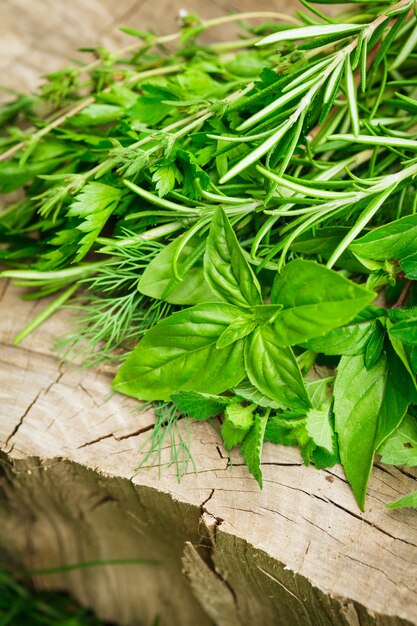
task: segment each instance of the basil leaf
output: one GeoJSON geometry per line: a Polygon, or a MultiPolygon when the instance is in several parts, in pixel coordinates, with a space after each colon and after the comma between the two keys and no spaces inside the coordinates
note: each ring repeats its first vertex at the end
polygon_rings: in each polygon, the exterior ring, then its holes
{"type": "Polygon", "coordinates": [[[208,237],[204,261],[204,269],[207,282],[214,293],[222,300],[243,308],[248,308],[262,304],[260,286],[242,251],[235,234],[223,209],[219,207],[215,212],[208,237]]]}
{"type": "Polygon", "coordinates": [[[336,355],[343,355],[352,356],[360,354],[364,351],[377,326],[376,321],[378,316],[386,312],[382,309],[377,309],[374,307],[367,307],[353,320],[347,325],[332,330],[319,338],[312,339],[302,344],[305,347],[315,352],[322,353],[329,356],[336,355]],[[375,312],[371,310],[376,309],[375,312]]]}
{"type": "Polygon", "coordinates": [[[245,376],[243,352],[243,342],[236,342],[227,348],[217,349],[216,342],[225,329],[241,311],[235,307],[222,303],[207,303],[178,312],[161,321],[147,333],[119,370],[113,384],[115,390],[142,400],[169,400],[172,393],[184,390],[191,390],[205,393],[218,394],[238,384],[245,376]]]}
{"type": "Polygon", "coordinates": [[[225,330],[219,338],[216,345],[219,349],[227,346],[245,337],[253,331],[256,325],[252,318],[248,315],[246,316],[241,316],[235,319],[225,330]]]}
{"type": "MultiPolygon", "coordinates": [[[[416,376],[414,372],[409,353],[403,343],[394,336],[388,334],[389,340],[395,352],[403,364],[405,369],[409,374],[410,378],[408,379],[414,388],[415,392],[417,389],[417,385],[416,376]]],[[[388,332],[392,326],[391,320],[387,320],[387,326],[388,332]]],[[[413,393],[412,401],[415,402],[417,401],[417,397],[415,393],[413,393]]]]}
{"type": "Polygon", "coordinates": [[[374,293],[348,280],[336,272],[311,261],[296,259],[285,266],[284,270],[275,278],[271,295],[271,302],[283,305],[283,309],[274,322],[278,345],[286,346],[299,344],[324,334],[335,327],[348,323],[375,297],[374,293]]]}
{"type": "Polygon", "coordinates": [[[368,259],[379,261],[383,261],[386,259],[401,259],[415,252],[415,243],[417,236],[417,214],[412,214],[376,228],[351,244],[349,248],[356,255],[368,259]]]}
{"type": "Polygon", "coordinates": [[[416,508],[417,506],[417,490],[392,502],[385,506],[390,509],[403,508],[409,507],[416,508]]]}
{"type": "Polygon", "coordinates": [[[205,279],[202,261],[203,247],[197,239],[193,239],[185,246],[180,258],[181,262],[185,257],[185,263],[180,264],[179,271],[182,281],[178,281],[173,274],[173,260],[179,244],[178,240],[173,241],[162,250],[147,266],[139,282],[138,291],[152,298],[163,300],[172,304],[192,305],[211,301],[215,298],[205,279]]]}
{"type": "Polygon", "coordinates": [[[395,338],[405,343],[413,346],[417,346],[417,317],[404,320],[399,322],[389,327],[388,331],[390,336],[395,338]]]}
{"type": "Polygon", "coordinates": [[[254,307],[254,318],[258,324],[263,325],[261,324],[273,323],[278,315],[282,309],[282,305],[270,304],[265,305],[259,305],[254,307]]]}
{"type": "Polygon", "coordinates": [[[406,415],[398,427],[382,445],[378,451],[381,456],[381,463],[408,466],[417,466],[417,422],[416,418],[410,415],[406,415]]]}
{"type": "Polygon", "coordinates": [[[371,370],[366,369],[363,355],[343,357],[340,362],[334,387],[334,398],[335,428],[338,435],[340,457],[347,477],[359,506],[363,511],[366,495],[366,491],[375,453],[384,440],[392,433],[401,421],[408,407],[408,403],[401,379],[404,375],[404,367],[391,349],[388,358],[386,353],[382,354],[375,366],[371,370]]]}
{"type": "Polygon", "coordinates": [[[255,423],[250,431],[241,447],[241,452],[244,460],[247,465],[249,470],[257,481],[260,487],[262,488],[262,479],[261,458],[266,425],[268,420],[267,413],[263,416],[257,415],[255,417],[255,423]]]}
{"type": "Polygon", "coordinates": [[[410,280],[417,280],[417,253],[414,253],[400,260],[400,265],[405,274],[405,277],[410,280]]]}
{"type": "Polygon", "coordinates": [[[310,403],[299,367],[291,348],[282,348],[279,344],[273,328],[268,325],[257,327],[247,338],[245,344],[245,363],[248,377],[252,383],[259,391],[280,404],[292,408],[310,408],[310,403]]]}
{"type": "Polygon", "coordinates": [[[366,346],[365,353],[365,365],[368,370],[374,366],[378,360],[381,354],[384,345],[385,335],[385,329],[381,323],[380,324],[377,319],[375,329],[369,339],[366,346]]]}
{"type": "Polygon", "coordinates": [[[224,408],[232,401],[229,397],[200,393],[192,391],[182,391],[177,393],[172,394],[171,399],[172,403],[176,406],[178,410],[194,419],[203,421],[218,415],[224,411],[224,408]]]}

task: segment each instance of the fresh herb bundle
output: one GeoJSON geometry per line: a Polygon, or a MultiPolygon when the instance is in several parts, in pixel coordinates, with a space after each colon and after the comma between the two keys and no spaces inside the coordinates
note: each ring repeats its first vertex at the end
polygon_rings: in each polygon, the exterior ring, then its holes
{"type": "MultiPolygon", "coordinates": [[[[263,440],[299,446],[305,462],[324,468],[341,461],[360,508],[364,508],[368,480],[376,453],[387,463],[417,466],[417,314],[415,281],[417,277],[417,18],[415,2],[356,2],[335,19],[302,0],[305,8],[294,17],[273,13],[240,14],[206,22],[187,15],[178,34],[161,37],[128,29],[136,43],[117,53],[97,48],[94,62],[50,74],[40,93],[21,97],[1,109],[0,189],[4,194],[24,190],[0,214],[0,259],[11,268],[2,275],[32,289],[28,297],[56,296],[19,336],[17,342],[65,303],[77,312],[74,331],[59,342],[66,358],[82,356],[87,365],[124,360],[113,383],[116,390],[146,401],[159,401],[158,442],[166,406],[169,426],[181,415],[204,421],[222,415],[221,432],[227,450],[239,446],[250,471],[262,485],[261,458],[263,440]],[[200,44],[199,35],[209,28],[228,21],[241,21],[240,39],[216,44],[200,44]],[[244,24],[252,17],[264,20],[253,28],[244,24]]],[[[406,496],[390,506],[417,506],[417,493],[406,496]]]]}

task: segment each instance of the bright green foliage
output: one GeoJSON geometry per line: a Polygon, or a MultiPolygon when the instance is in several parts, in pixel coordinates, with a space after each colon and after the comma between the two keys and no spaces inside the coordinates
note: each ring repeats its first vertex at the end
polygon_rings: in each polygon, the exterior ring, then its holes
{"type": "Polygon", "coordinates": [[[205,394],[193,391],[181,391],[171,395],[171,401],[181,413],[200,421],[204,421],[210,418],[221,414],[232,400],[225,396],[209,394],[205,394]]]}
{"type": "Polygon", "coordinates": [[[207,242],[204,266],[206,278],[213,292],[222,300],[243,308],[253,307],[262,303],[259,284],[238,243],[237,239],[223,210],[219,208],[216,212],[211,227],[207,242]]]}
{"type": "Polygon", "coordinates": [[[198,305],[176,313],[160,322],[148,332],[119,370],[113,385],[115,390],[142,400],[169,400],[172,394],[178,391],[195,391],[216,394],[223,392],[239,383],[245,377],[243,345],[240,341],[220,349],[216,347],[218,339],[240,310],[231,305],[220,303],[198,305]]]}
{"type": "Polygon", "coordinates": [[[335,272],[313,262],[297,259],[286,265],[282,273],[277,275],[274,282],[271,295],[271,301],[284,307],[274,323],[279,345],[284,346],[299,344],[324,334],[335,327],[342,326],[351,320],[367,305],[373,300],[375,294],[357,285],[335,272]]]}
{"type": "Polygon", "coordinates": [[[306,427],[309,435],[316,445],[326,450],[330,453],[332,453],[334,448],[333,441],[333,430],[331,425],[329,416],[330,408],[330,402],[326,402],[318,409],[311,408],[308,412],[306,418],[306,427]]]}
{"type": "Polygon", "coordinates": [[[375,453],[381,444],[399,426],[408,406],[408,401],[404,391],[404,372],[400,361],[392,355],[383,354],[371,369],[366,369],[363,356],[342,357],[335,382],[334,397],[335,428],[338,435],[340,454],[345,472],[360,507],[364,508],[366,490],[375,453]]]}
{"type": "Polygon", "coordinates": [[[411,415],[406,415],[400,425],[384,443],[378,451],[381,456],[381,460],[383,463],[407,466],[417,466],[417,418],[411,415]]]}
{"type": "Polygon", "coordinates": [[[264,415],[255,415],[255,422],[252,427],[242,445],[241,448],[242,455],[247,465],[249,470],[253,475],[262,489],[262,472],[261,467],[262,449],[264,438],[265,430],[268,418],[268,414],[264,415]]]}
{"type": "Polygon", "coordinates": [[[99,48],[95,62],[51,73],[39,93],[18,98],[0,110],[0,192],[22,191],[0,213],[0,260],[9,267],[3,275],[30,289],[29,298],[56,296],[15,339],[19,341],[65,303],[75,311],[73,330],[59,342],[64,359],[82,358],[85,365],[123,361],[114,382],[115,390],[155,403],[157,421],[144,462],[158,461],[164,441],[170,440],[175,449],[170,461],[183,476],[192,458],[180,421],[183,415],[198,420],[214,419],[227,448],[239,447],[250,470],[260,484],[262,440],[298,447],[305,462],[324,468],[341,460],[360,507],[364,506],[366,489],[375,454],[380,450],[384,462],[414,463],[414,425],[417,401],[417,131],[417,14],[412,0],[353,3],[330,18],[305,2],[301,11],[274,24],[269,13],[253,13],[262,21],[244,26],[241,37],[231,42],[201,43],[198,35],[225,21],[242,21],[239,15],[211,20],[185,19],[178,33],[161,37],[127,29],[138,45],[110,54],[99,48]]]}
{"type": "Polygon", "coordinates": [[[405,508],[409,507],[413,508],[417,508],[417,490],[400,498],[395,501],[390,503],[385,506],[390,509],[405,508]]]}
{"type": "Polygon", "coordinates": [[[240,403],[233,403],[228,405],[225,411],[225,418],[222,424],[221,432],[226,448],[230,449],[240,444],[244,441],[254,422],[255,418],[253,412],[257,405],[242,406],[240,403]]]}
{"type": "Polygon", "coordinates": [[[79,218],[81,221],[76,227],[83,235],[78,244],[79,248],[74,260],[78,262],[83,259],[90,249],[95,243],[97,238],[116,207],[121,196],[121,192],[117,188],[99,183],[93,182],[88,183],[70,206],[67,215],[71,217],[79,218]]]}
{"type": "Polygon", "coordinates": [[[253,385],[262,393],[282,405],[293,408],[307,408],[309,404],[307,392],[305,388],[300,370],[291,348],[282,348],[279,344],[273,327],[266,325],[257,328],[249,337],[245,346],[245,365],[248,376],[253,385]]]}

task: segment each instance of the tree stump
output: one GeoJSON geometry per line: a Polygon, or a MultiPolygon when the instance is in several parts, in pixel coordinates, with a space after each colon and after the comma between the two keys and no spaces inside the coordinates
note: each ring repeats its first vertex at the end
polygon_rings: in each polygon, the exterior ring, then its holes
{"type": "MultiPolygon", "coordinates": [[[[136,401],[119,395],[110,396],[111,371],[81,370],[61,365],[50,348],[54,338],[68,330],[70,312],[62,311],[17,347],[12,346],[13,337],[46,303],[21,301],[19,290],[4,282],[0,286],[0,561],[15,569],[39,570],[84,563],[114,561],[89,567],[31,575],[36,587],[65,589],[104,618],[128,625],[150,625],[158,615],[161,625],[178,626],[371,626],[404,626],[417,623],[417,516],[413,510],[388,511],[383,504],[417,488],[414,472],[377,465],[371,480],[366,514],[360,514],[340,467],[320,471],[304,467],[297,450],[266,444],[263,458],[264,488],[261,492],[237,454],[231,463],[214,428],[204,423],[180,424],[189,431],[197,472],[190,466],[179,483],[173,466],[160,473],[157,466],[136,470],[141,457],[139,451],[155,422],[151,409],[140,411],[136,401]]],[[[110,34],[116,23],[141,28],[151,25],[166,32],[174,29],[176,9],[181,6],[198,13],[198,0],[184,2],[131,0],[60,3],[44,0],[40,14],[38,3],[0,0],[2,27],[9,34],[1,42],[2,62],[8,69],[9,84],[23,89],[34,85],[37,72],[58,68],[77,46],[103,39],[110,44],[120,44],[121,34],[110,34]]],[[[200,11],[206,18],[234,8],[253,9],[253,2],[217,2],[206,3],[200,11]]],[[[271,10],[279,4],[258,0],[255,8],[271,10]]],[[[161,460],[166,463],[170,453],[168,442],[161,460]]]]}

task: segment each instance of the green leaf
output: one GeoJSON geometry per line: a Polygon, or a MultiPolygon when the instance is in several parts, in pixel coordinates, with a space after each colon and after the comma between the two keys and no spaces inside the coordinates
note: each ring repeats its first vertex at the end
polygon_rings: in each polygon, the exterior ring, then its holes
{"type": "Polygon", "coordinates": [[[82,221],[76,228],[84,234],[79,243],[78,253],[75,258],[75,262],[79,262],[88,252],[94,244],[101,231],[116,207],[121,197],[122,193],[121,189],[95,182],[90,182],[83,188],[82,192],[78,194],[73,202],[70,206],[67,215],[70,217],[79,217],[82,221]]]}
{"type": "Polygon", "coordinates": [[[377,320],[375,329],[368,341],[366,345],[365,354],[365,367],[369,370],[375,365],[379,358],[381,354],[384,345],[385,335],[385,329],[379,321],[377,320]]]}
{"type": "Polygon", "coordinates": [[[280,305],[274,304],[268,304],[266,305],[259,305],[254,307],[254,318],[259,325],[268,324],[272,324],[284,306],[280,305]]]}
{"type": "Polygon", "coordinates": [[[385,309],[370,306],[366,308],[348,324],[339,328],[333,330],[318,338],[310,340],[302,345],[315,352],[322,353],[328,355],[340,355],[353,356],[364,352],[369,341],[374,334],[377,326],[377,321],[378,317],[385,316],[385,309]]]}
{"type": "Polygon", "coordinates": [[[405,274],[405,277],[410,280],[417,280],[417,253],[415,253],[400,259],[400,265],[405,274]]]}
{"type": "Polygon", "coordinates": [[[176,239],[166,246],[147,266],[139,282],[138,288],[141,293],[155,299],[163,300],[172,304],[192,305],[215,300],[214,296],[205,278],[202,262],[203,246],[196,236],[186,244],[179,258],[179,274],[182,278],[181,282],[175,277],[173,271],[173,262],[180,242],[176,239]]]}
{"type": "Polygon", "coordinates": [[[159,197],[163,197],[172,191],[175,187],[176,181],[180,182],[182,178],[181,174],[178,169],[173,163],[158,166],[153,173],[152,177],[152,181],[155,185],[159,197]]]}
{"type": "Polygon", "coordinates": [[[297,259],[285,266],[281,274],[277,274],[273,286],[271,296],[271,303],[282,304],[284,308],[277,318],[274,323],[278,345],[285,346],[300,344],[324,334],[334,328],[348,323],[366,306],[374,299],[375,294],[360,286],[348,280],[336,272],[326,268],[314,262],[297,259]]]}
{"type": "Polygon", "coordinates": [[[416,317],[401,321],[389,327],[388,331],[390,336],[402,342],[413,346],[417,346],[417,317],[416,317]]]}
{"type": "Polygon", "coordinates": [[[196,391],[204,393],[219,394],[238,384],[245,376],[243,352],[243,342],[236,342],[227,348],[217,349],[216,343],[221,334],[240,312],[236,307],[221,303],[203,304],[178,312],[163,320],[146,333],[144,337],[119,370],[113,384],[115,390],[142,400],[169,400],[171,395],[179,391],[196,391]]]}
{"type": "Polygon", "coordinates": [[[232,400],[228,397],[209,394],[200,393],[192,391],[183,391],[172,394],[171,399],[176,408],[181,412],[196,420],[203,421],[222,413],[226,407],[232,400]]]}
{"type": "Polygon", "coordinates": [[[253,319],[249,315],[237,317],[228,327],[219,338],[216,345],[219,349],[227,346],[249,335],[254,329],[256,325],[253,319]]]}
{"type": "Polygon", "coordinates": [[[242,251],[224,210],[220,206],[216,211],[212,221],[204,259],[204,267],[206,279],[212,290],[222,300],[243,308],[248,308],[262,304],[260,286],[242,251]]]}
{"type": "Polygon", "coordinates": [[[68,159],[68,155],[64,156],[35,160],[28,162],[21,166],[18,162],[4,162],[0,163],[0,193],[8,193],[16,190],[33,180],[36,176],[48,173],[56,169],[59,164],[68,159]]]}
{"type": "Polygon", "coordinates": [[[307,414],[306,421],[306,428],[309,435],[317,446],[322,447],[330,453],[333,453],[334,449],[333,440],[333,430],[331,426],[329,416],[331,403],[329,402],[324,403],[320,409],[310,409],[307,414]]]}
{"type": "Polygon", "coordinates": [[[172,110],[172,105],[163,102],[176,99],[174,94],[168,90],[156,85],[146,84],[141,84],[141,90],[143,93],[132,107],[128,111],[128,115],[131,121],[135,125],[138,123],[152,127],[162,121],[172,110]]]}
{"type": "Polygon", "coordinates": [[[235,428],[247,431],[250,429],[254,421],[253,413],[255,409],[255,405],[247,406],[243,406],[239,403],[232,403],[227,407],[225,412],[225,416],[235,428]]]}
{"type": "Polygon", "coordinates": [[[259,406],[264,408],[268,408],[277,409],[282,408],[282,405],[274,401],[270,398],[262,393],[253,385],[247,379],[242,381],[239,385],[233,388],[234,393],[238,396],[249,402],[254,403],[259,406]]]}
{"type": "Polygon", "coordinates": [[[335,428],[338,435],[340,457],[348,480],[352,487],[356,499],[360,508],[364,509],[367,486],[376,450],[395,429],[403,418],[408,406],[408,402],[401,379],[404,375],[404,368],[395,354],[389,351],[389,359],[384,352],[372,370],[366,369],[363,355],[341,358],[334,387],[334,398],[335,428]]]}
{"type": "Polygon", "coordinates": [[[306,427],[306,421],[305,416],[297,414],[295,411],[293,415],[286,413],[279,415],[271,416],[268,421],[265,433],[265,440],[270,441],[276,444],[282,444],[286,446],[298,446],[305,465],[309,465],[312,459],[313,453],[317,449],[316,445],[308,433],[306,427]]]}
{"type": "Polygon", "coordinates": [[[257,328],[246,338],[245,347],[245,363],[248,377],[253,385],[263,394],[280,404],[292,408],[300,408],[307,409],[311,406],[300,370],[291,348],[281,346],[277,340],[276,334],[271,326],[266,325],[257,328]]]}
{"type": "Polygon", "coordinates": [[[124,110],[122,107],[110,104],[93,103],[85,108],[82,112],[69,119],[72,126],[81,127],[88,127],[98,125],[104,125],[116,121],[122,117],[124,110]]]}
{"type": "Polygon", "coordinates": [[[245,407],[238,403],[232,403],[226,408],[225,415],[225,419],[221,428],[221,433],[224,441],[225,447],[229,450],[242,442],[251,428],[254,422],[254,418],[253,413],[256,407],[253,405],[245,407]]]}
{"type": "Polygon", "coordinates": [[[417,214],[413,214],[399,219],[374,229],[350,245],[350,250],[360,257],[377,261],[383,261],[387,259],[401,259],[415,252],[415,243],[417,236],[417,214]]]}
{"type": "Polygon", "coordinates": [[[244,460],[247,465],[249,470],[257,481],[260,487],[262,488],[262,479],[261,458],[266,425],[268,420],[268,416],[266,413],[264,416],[258,415],[255,416],[255,423],[250,431],[241,447],[241,452],[244,460]]]}
{"type": "Polygon", "coordinates": [[[221,429],[221,435],[226,449],[230,450],[243,442],[246,436],[248,431],[242,429],[236,428],[233,425],[229,420],[225,420],[222,424],[221,429]]]}
{"type": "Polygon", "coordinates": [[[406,415],[398,427],[385,441],[377,452],[381,455],[381,463],[406,466],[417,466],[417,422],[416,418],[410,415],[406,415]]]}
{"type": "Polygon", "coordinates": [[[282,41],[295,40],[303,40],[303,39],[320,37],[328,35],[333,35],[340,34],[340,36],[351,34],[364,28],[364,25],[356,24],[327,24],[323,25],[319,25],[309,26],[287,30],[279,31],[268,36],[258,42],[257,45],[268,45],[277,43],[282,41]]]}
{"type": "MultiPolygon", "coordinates": [[[[414,372],[412,364],[410,360],[409,354],[406,349],[403,343],[397,338],[393,336],[388,333],[389,340],[395,352],[403,364],[405,369],[409,375],[408,381],[412,384],[415,390],[417,390],[417,385],[416,376],[414,372]]],[[[388,332],[392,326],[391,319],[386,321],[388,332]]],[[[416,402],[416,396],[417,395],[413,394],[412,402],[416,402]]]]}
{"type": "Polygon", "coordinates": [[[417,490],[404,496],[386,505],[386,507],[390,509],[403,508],[411,507],[412,508],[417,508],[417,490]]]}

